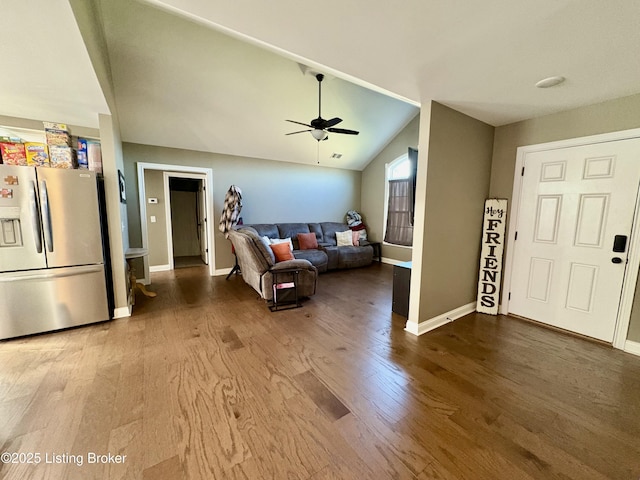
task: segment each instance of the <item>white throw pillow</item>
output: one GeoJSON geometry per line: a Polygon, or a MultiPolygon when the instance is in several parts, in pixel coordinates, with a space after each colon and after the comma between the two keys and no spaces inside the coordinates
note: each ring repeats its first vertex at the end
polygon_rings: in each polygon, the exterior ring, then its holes
{"type": "Polygon", "coordinates": [[[353,246],[353,235],[351,230],[347,230],[349,231],[340,232],[336,232],[337,247],[338,246],[353,246]]]}
{"type": "Polygon", "coordinates": [[[269,239],[271,244],[287,243],[288,241],[290,248],[290,250],[293,251],[293,244],[291,238],[287,237],[289,238],[281,239],[278,238],[274,239],[269,239]]]}

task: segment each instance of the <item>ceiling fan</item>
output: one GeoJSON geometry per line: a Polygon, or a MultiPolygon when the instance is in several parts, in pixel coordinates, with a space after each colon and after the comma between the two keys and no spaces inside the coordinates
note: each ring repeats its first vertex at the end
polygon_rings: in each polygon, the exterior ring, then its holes
{"type": "Polygon", "coordinates": [[[290,135],[307,132],[311,132],[312,136],[318,141],[327,140],[328,136],[328,133],[335,133],[353,135],[358,135],[358,131],[339,128],[333,128],[343,120],[337,117],[327,120],[323,119],[321,116],[321,85],[324,78],[323,74],[319,73],[315,75],[318,82],[319,94],[318,118],[311,120],[309,124],[291,120],[285,120],[289,122],[309,127],[309,129],[288,133],[285,135],[290,135]]]}

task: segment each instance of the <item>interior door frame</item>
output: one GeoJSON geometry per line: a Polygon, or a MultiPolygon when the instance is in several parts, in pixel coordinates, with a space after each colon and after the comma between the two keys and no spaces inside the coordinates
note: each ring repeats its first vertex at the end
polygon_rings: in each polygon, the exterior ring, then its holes
{"type": "MultiPolygon", "coordinates": [[[[186,178],[201,181],[204,186],[206,180],[206,176],[202,174],[183,172],[163,171],[164,194],[165,202],[165,210],[167,241],[167,249],[169,270],[175,270],[175,264],[173,246],[172,211],[171,204],[171,199],[170,178],[186,178]]],[[[207,251],[206,257],[208,266],[209,262],[209,256],[207,251]]],[[[206,226],[208,227],[208,217],[205,215],[206,226]]],[[[205,196],[205,204],[208,203],[205,196]]],[[[196,201],[200,201],[198,197],[196,201]]]]}
{"type": "MultiPolygon", "coordinates": [[[[500,310],[501,314],[507,315],[509,311],[509,295],[513,270],[513,265],[516,227],[518,222],[519,209],[523,177],[521,173],[524,165],[524,158],[528,153],[582,146],[593,144],[640,138],[640,129],[627,130],[544,143],[518,147],[517,151],[510,210],[506,252],[503,275],[504,280],[500,310]]],[[[621,300],[617,315],[613,344],[614,348],[625,350],[630,320],[631,310],[634,298],[636,284],[640,267],[640,234],[637,227],[640,223],[640,193],[637,196],[628,253],[628,263],[624,273],[621,300]]]]}
{"type": "MultiPolygon", "coordinates": [[[[144,174],[145,170],[159,170],[165,172],[171,172],[172,176],[177,176],[181,173],[191,174],[186,176],[200,175],[205,177],[204,183],[206,187],[206,201],[207,205],[206,212],[207,223],[206,227],[207,237],[207,243],[209,250],[209,272],[210,276],[215,276],[215,249],[214,238],[211,219],[213,218],[213,170],[209,168],[193,167],[181,165],[162,164],[138,162],[137,163],[140,221],[141,228],[142,244],[142,248],[148,248],[148,236],[145,181],[144,174]]],[[[150,277],[148,256],[143,257],[144,267],[144,279],[140,280],[144,283],[148,283],[150,277]]],[[[173,264],[173,256],[168,260],[173,264]]],[[[166,221],[170,221],[169,217],[166,221]]]]}
{"type": "Polygon", "coordinates": [[[198,210],[202,219],[198,217],[198,235],[200,237],[200,255],[206,265],[210,264],[209,246],[207,243],[208,239],[206,233],[208,229],[209,220],[206,213],[208,204],[206,196],[207,191],[206,186],[206,177],[199,182],[199,188],[196,197],[199,206],[198,210]],[[200,223],[201,219],[204,224],[200,223]],[[203,257],[204,252],[204,259],[203,257]]]}

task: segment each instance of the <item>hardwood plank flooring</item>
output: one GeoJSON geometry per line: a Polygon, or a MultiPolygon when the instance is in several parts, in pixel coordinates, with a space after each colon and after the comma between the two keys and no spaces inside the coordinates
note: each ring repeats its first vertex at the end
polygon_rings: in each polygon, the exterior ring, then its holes
{"type": "Polygon", "coordinates": [[[0,463],[0,479],[164,479],[439,480],[466,479],[640,479],[640,358],[512,317],[471,314],[418,338],[404,331],[405,319],[391,313],[392,267],[377,263],[369,267],[320,275],[317,295],[305,301],[303,308],[272,313],[240,276],[209,278],[206,266],[152,274],[154,298],[139,296],[130,318],[48,334],[0,342],[0,453],[41,454],[40,463],[0,463]],[[111,463],[90,462],[91,454],[112,455],[111,463]]]}

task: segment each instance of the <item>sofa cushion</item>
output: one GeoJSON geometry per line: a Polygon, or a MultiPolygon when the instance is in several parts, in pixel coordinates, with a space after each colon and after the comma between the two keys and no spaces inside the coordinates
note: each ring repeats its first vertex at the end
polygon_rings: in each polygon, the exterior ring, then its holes
{"type": "Polygon", "coordinates": [[[259,236],[266,236],[269,238],[280,238],[279,232],[277,226],[274,224],[251,224],[244,227],[251,227],[256,230],[259,236]]]}
{"type": "Polygon", "coordinates": [[[307,223],[281,223],[277,225],[279,233],[279,238],[289,238],[293,239],[293,249],[295,250],[299,249],[297,242],[297,233],[309,233],[310,231],[307,223]]]}
{"type": "Polygon", "coordinates": [[[336,236],[336,232],[342,232],[350,229],[346,224],[335,222],[323,222],[320,223],[323,233],[323,242],[330,245],[337,245],[336,236]]]}
{"type": "Polygon", "coordinates": [[[318,243],[316,235],[313,231],[309,233],[298,233],[297,238],[300,250],[318,249],[318,243]]]}
{"type": "MultiPolygon", "coordinates": [[[[323,246],[322,249],[327,255],[327,270],[334,270],[338,268],[339,262],[339,248],[336,246],[323,246]]],[[[345,247],[340,247],[343,248],[345,247]]]]}
{"type": "Polygon", "coordinates": [[[369,245],[365,246],[349,246],[337,247],[339,257],[338,264],[338,268],[353,268],[365,266],[371,264],[373,260],[373,248],[369,245]]]}
{"type": "Polygon", "coordinates": [[[293,254],[296,259],[301,259],[308,260],[311,264],[317,268],[319,272],[323,272],[327,271],[328,267],[328,259],[327,255],[324,251],[315,249],[311,249],[307,250],[294,250],[293,254]]]}
{"type": "Polygon", "coordinates": [[[315,233],[318,243],[322,243],[324,241],[323,238],[323,234],[321,226],[319,223],[308,223],[309,231],[315,233]]]}
{"type": "Polygon", "coordinates": [[[270,247],[274,254],[277,263],[289,260],[294,260],[295,258],[290,248],[288,243],[284,242],[280,243],[271,244],[270,247]]]}

